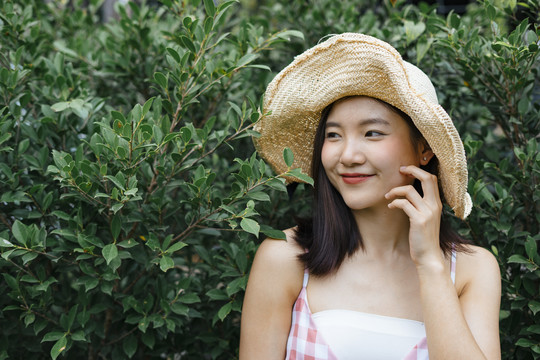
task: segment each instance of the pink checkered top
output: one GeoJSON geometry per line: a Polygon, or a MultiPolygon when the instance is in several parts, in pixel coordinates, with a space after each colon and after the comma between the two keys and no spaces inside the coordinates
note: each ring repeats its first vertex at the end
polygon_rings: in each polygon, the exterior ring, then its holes
{"type": "MultiPolygon", "coordinates": [[[[291,328],[287,343],[286,360],[337,360],[337,358],[316,328],[307,300],[307,292],[306,290],[309,278],[309,274],[307,270],[304,273],[303,286],[299,295],[293,307],[291,328]]],[[[424,336],[402,360],[429,360],[427,345],[427,340],[424,336]]],[[[451,264],[451,278],[453,283],[455,283],[455,273],[456,253],[454,249],[452,253],[451,264]]]]}

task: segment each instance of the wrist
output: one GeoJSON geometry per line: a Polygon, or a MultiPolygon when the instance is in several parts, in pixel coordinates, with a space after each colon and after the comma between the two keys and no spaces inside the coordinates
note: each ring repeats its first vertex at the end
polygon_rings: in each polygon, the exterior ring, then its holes
{"type": "Polygon", "coordinates": [[[444,274],[446,271],[444,260],[441,254],[439,257],[435,256],[429,259],[425,259],[420,262],[416,262],[417,271],[419,275],[437,275],[444,274]]]}

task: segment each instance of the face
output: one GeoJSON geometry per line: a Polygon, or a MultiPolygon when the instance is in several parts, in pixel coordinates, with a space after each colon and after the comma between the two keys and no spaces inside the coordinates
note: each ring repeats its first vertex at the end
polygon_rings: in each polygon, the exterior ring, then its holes
{"type": "Polygon", "coordinates": [[[414,146],[411,139],[409,126],[402,117],[380,102],[368,97],[352,97],[336,102],[328,115],[321,155],[322,164],[328,178],[332,184],[342,196],[346,204],[353,210],[359,210],[381,206],[386,209],[387,202],[383,195],[395,187],[413,183],[414,179],[403,175],[399,171],[400,166],[411,165],[419,166],[422,153],[420,146],[414,146]]]}

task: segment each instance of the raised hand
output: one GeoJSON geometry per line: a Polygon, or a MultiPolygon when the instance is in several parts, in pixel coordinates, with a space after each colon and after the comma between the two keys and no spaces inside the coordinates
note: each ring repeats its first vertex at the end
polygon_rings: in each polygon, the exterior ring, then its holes
{"type": "Polygon", "coordinates": [[[385,196],[390,202],[388,207],[392,209],[402,209],[408,216],[410,220],[409,240],[411,257],[417,266],[422,266],[431,264],[434,262],[439,263],[443,262],[439,241],[440,222],[442,207],[436,176],[425,171],[414,165],[400,167],[401,173],[418,179],[421,183],[423,194],[423,198],[412,185],[407,185],[394,188],[388,192],[385,196]]]}

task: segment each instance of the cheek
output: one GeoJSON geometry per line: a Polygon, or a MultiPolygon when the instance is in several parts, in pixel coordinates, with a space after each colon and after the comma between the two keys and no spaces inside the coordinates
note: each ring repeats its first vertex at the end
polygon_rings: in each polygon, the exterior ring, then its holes
{"type": "Polygon", "coordinates": [[[332,151],[332,146],[325,142],[322,147],[321,152],[321,161],[324,168],[326,172],[328,169],[332,164],[332,156],[333,158],[332,151]]]}
{"type": "Polygon", "coordinates": [[[414,165],[419,166],[419,157],[410,141],[405,141],[401,139],[396,140],[388,143],[386,148],[387,154],[393,154],[389,158],[399,170],[399,166],[414,165]]]}

